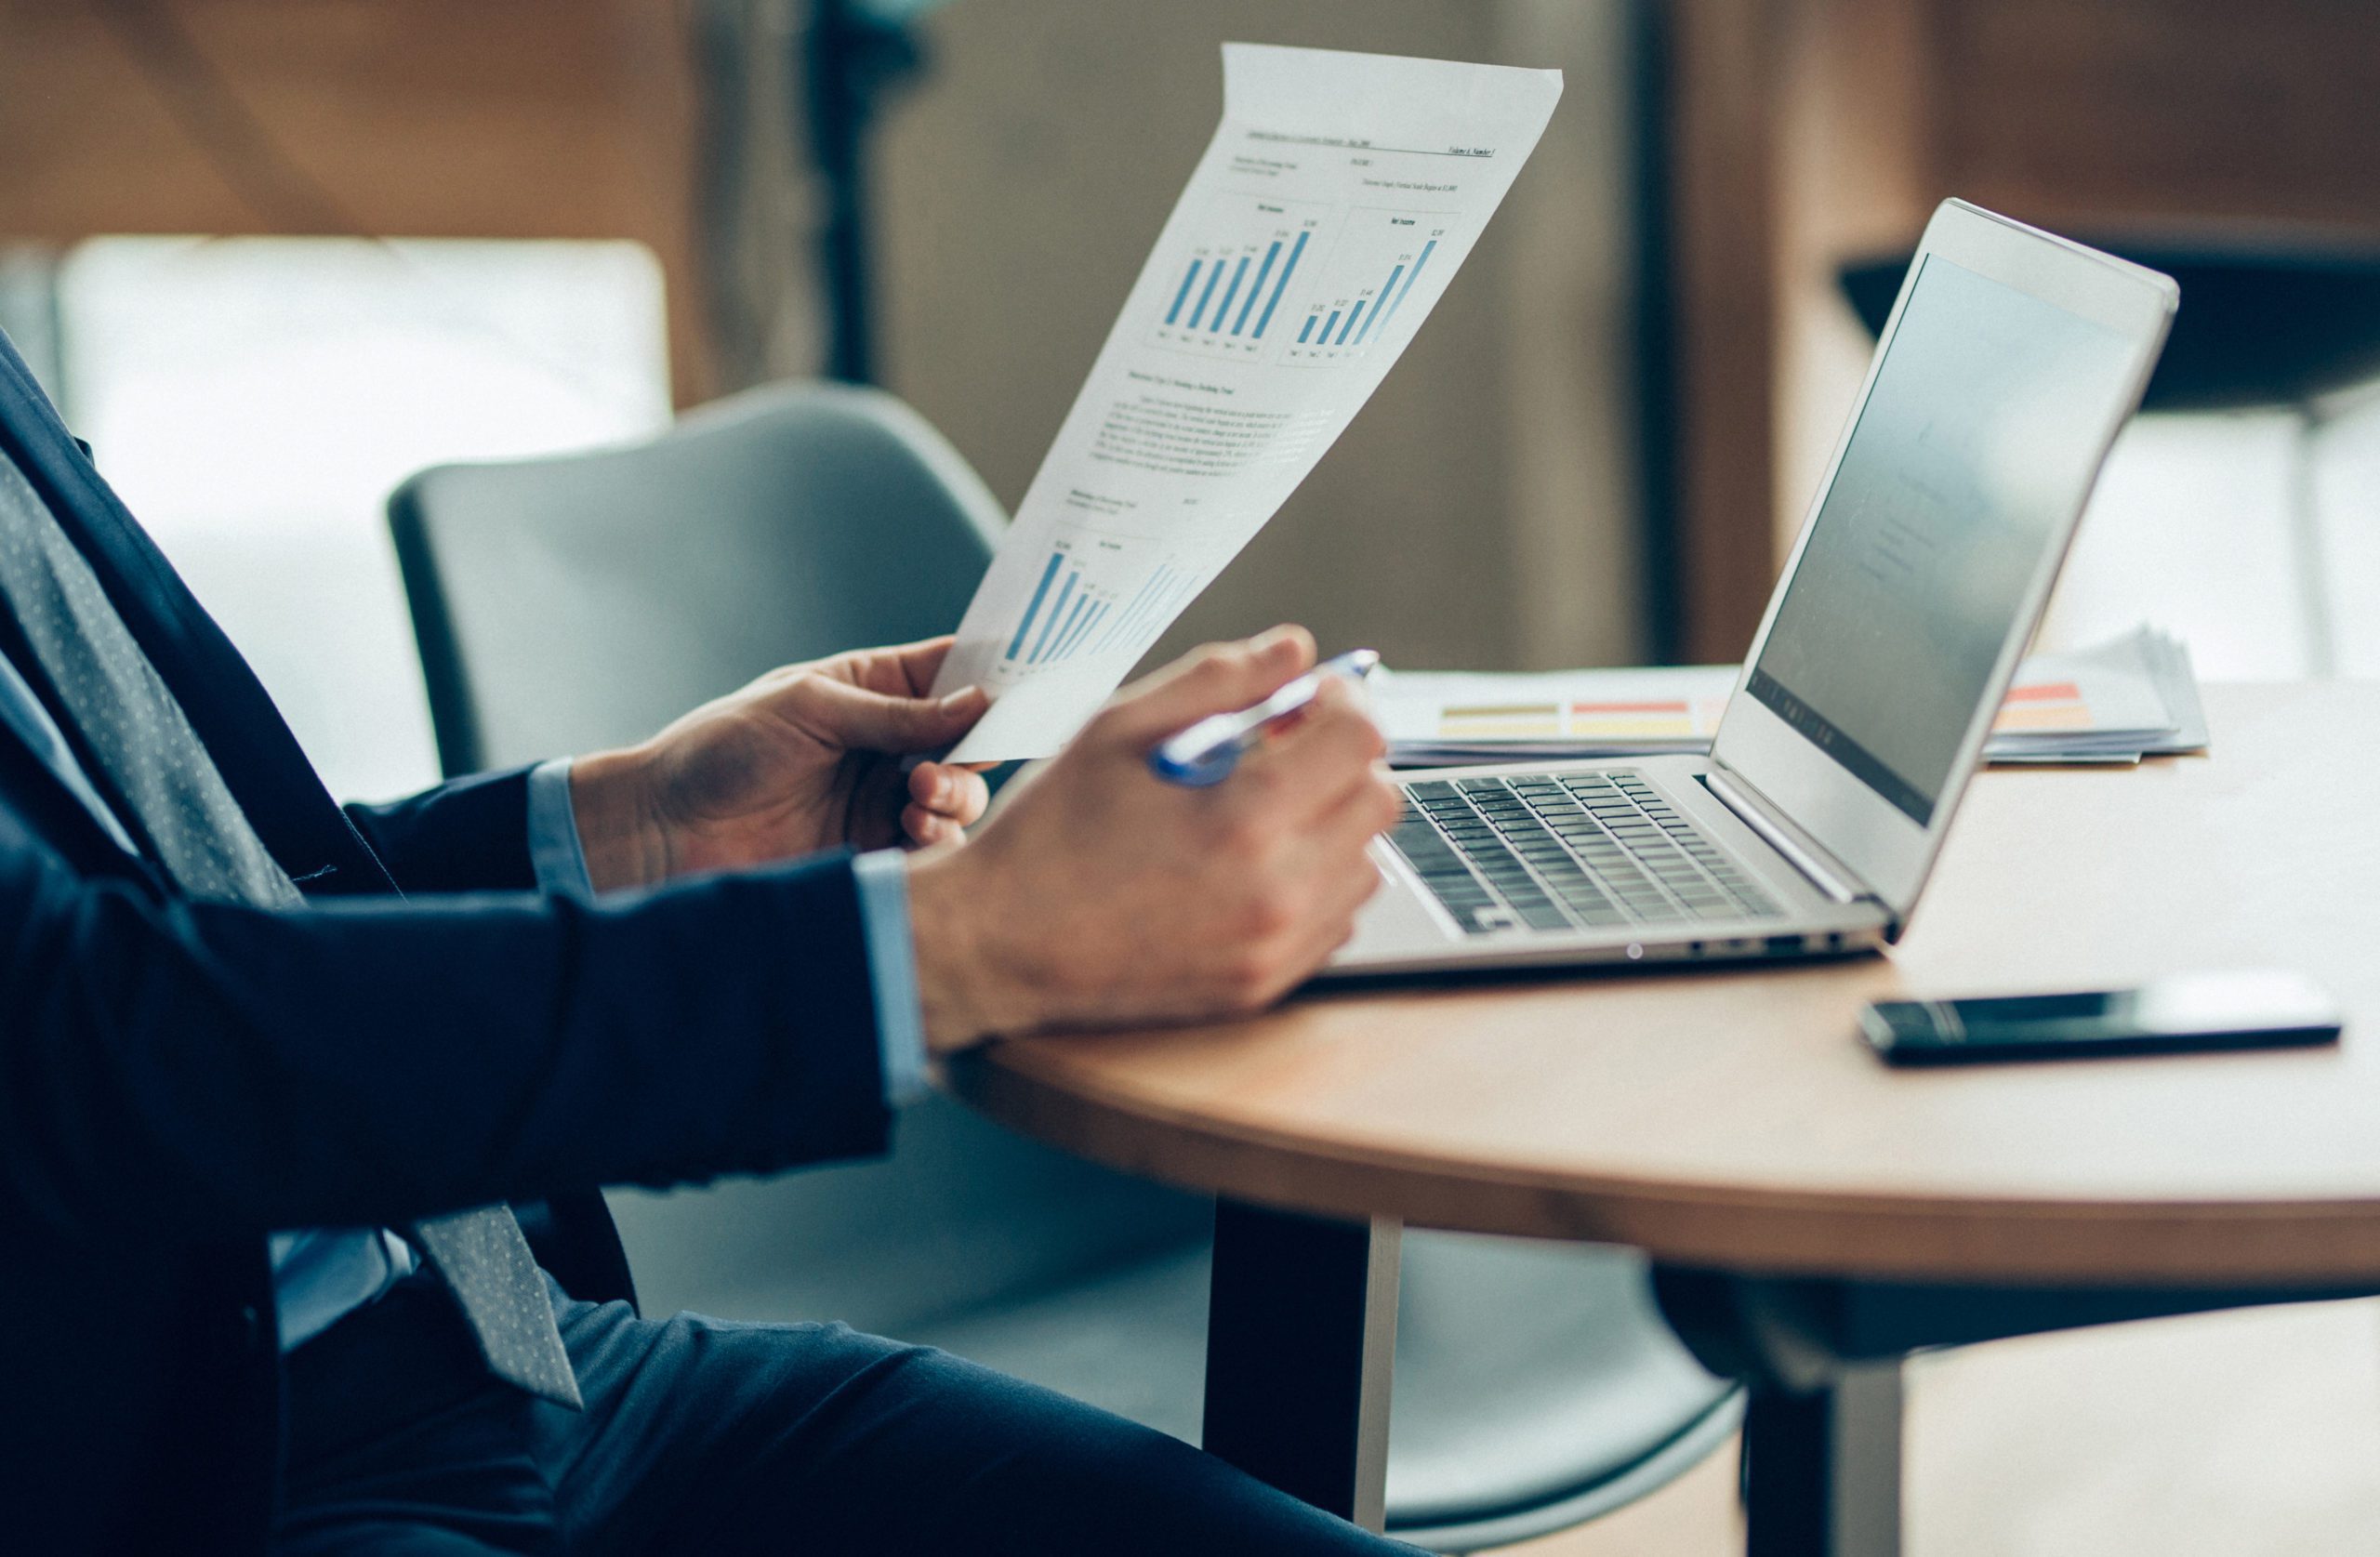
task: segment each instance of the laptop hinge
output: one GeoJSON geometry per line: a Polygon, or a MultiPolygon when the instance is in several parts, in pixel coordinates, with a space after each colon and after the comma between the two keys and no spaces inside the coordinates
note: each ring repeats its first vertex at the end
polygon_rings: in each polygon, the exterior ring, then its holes
{"type": "Polygon", "coordinates": [[[1849,904],[1868,895],[1857,889],[1855,877],[1818,845],[1777,814],[1756,790],[1726,770],[1715,765],[1707,773],[1707,787],[1724,804],[1794,865],[1824,894],[1838,904],[1849,904]]]}

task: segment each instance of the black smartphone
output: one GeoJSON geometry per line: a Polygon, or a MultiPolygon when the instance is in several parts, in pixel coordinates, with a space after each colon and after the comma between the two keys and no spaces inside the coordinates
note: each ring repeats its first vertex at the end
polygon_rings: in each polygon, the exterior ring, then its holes
{"type": "Polygon", "coordinates": [[[2129,990],[1921,1001],[1882,1001],[1866,1007],[1859,1017],[1863,1037],[1884,1059],[1895,1064],[1923,1064],[2308,1045],[2336,1041],[2343,1023],[2334,1002],[2310,982],[2292,972],[2201,972],[2169,977],[2129,990]]]}

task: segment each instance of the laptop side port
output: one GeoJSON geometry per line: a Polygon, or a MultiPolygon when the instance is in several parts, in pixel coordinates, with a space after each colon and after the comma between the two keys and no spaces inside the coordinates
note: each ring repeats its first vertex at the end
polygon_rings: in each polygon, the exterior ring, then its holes
{"type": "Polygon", "coordinates": [[[1792,956],[1801,954],[1805,949],[1806,938],[1801,934],[1781,934],[1766,937],[1765,944],[1766,954],[1774,956],[1792,956]]]}

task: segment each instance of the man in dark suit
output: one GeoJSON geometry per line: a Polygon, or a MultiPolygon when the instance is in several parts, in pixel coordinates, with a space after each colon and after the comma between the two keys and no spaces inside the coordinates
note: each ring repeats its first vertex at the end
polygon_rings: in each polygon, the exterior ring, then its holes
{"type": "Polygon", "coordinates": [[[1007,1032],[1247,1010],[1293,986],[1343,938],[1374,877],[1363,847],[1395,813],[1370,725],[1335,693],[1217,790],[1178,791],[1148,781],[1140,759],[1164,732],[1266,693],[1312,662],[1312,641],[1293,628],[1204,653],[1127,692],[970,844],[955,846],[986,798],[975,774],[930,761],[903,775],[897,754],[939,748],[981,714],[982,695],[925,699],[943,642],[781,670],[629,750],[461,781],[387,807],[336,806],[245,666],[125,511],[0,338],[0,1544],[23,1551],[1356,1552],[1390,1550],[1167,1438],[945,1356],[838,1328],[639,1318],[597,1187],[675,1182],[882,1150],[892,1098],[919,1084],[925,1060],[1007,1032]]]}

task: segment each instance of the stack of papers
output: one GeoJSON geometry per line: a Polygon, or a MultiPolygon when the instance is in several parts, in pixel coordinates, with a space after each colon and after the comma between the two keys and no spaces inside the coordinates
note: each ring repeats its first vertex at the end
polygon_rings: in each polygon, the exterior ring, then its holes
{"type": "Polygon", "coordinates": [[[2122,638],[2092,648],[2026,660],[1996,721],[1985,753],[1993,763],[2138,762],[2145,756],[2204,750],[2210,739],[2188,650],[2177,639],[2145,626],[2122,638]]]}
{"type": "MultiPolygon", "coordinates": [[[[1371,680],[1372,712],[1389,740],[1391,761],[1403,766],[1446,765],[1515,759],[1646,756],[1706,751],[1740,675],[1739,666],[1706,666],[1504,674],[1379,671],[1371,680]]],[[[1998,763],[2135,763],[2147,755],[2204,750],[2209,735],[2187,648],[2168,634],[2148,627],[2091,649],[2031,657],[2021,666],[1985,750],[1998,763]]]]}
{"type": "Polygon", "coordinates": [[[1706,751],[1739,675],[1734,666],[1600,669],[1516,674],[1375,671],[1368,683],[1373,716],[1389,741],[1391,761],[1402,765],[1442,765],[1501,760],[1514,756],[1586,757],[1687,753],[1706,751]]]}

